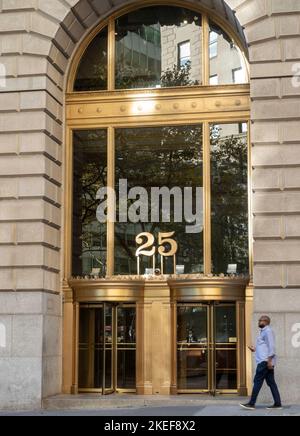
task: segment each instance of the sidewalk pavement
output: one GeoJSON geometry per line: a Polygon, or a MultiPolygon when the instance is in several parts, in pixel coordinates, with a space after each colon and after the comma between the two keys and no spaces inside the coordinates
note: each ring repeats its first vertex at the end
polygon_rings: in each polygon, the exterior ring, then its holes
{"type": "Polygon", "coordinates": [[[295,404],[285,405],[284,410],[274,411],[267,411],[265,407],[273,402],[264,405],[258,404],[256,411],[250,411],[240,408],[239,403],[244,403],[248,401],[246,397],[217,396],[216,398],[198,395],[193,396],[189,395],[166,397],[154,397],[126,395],[114,395],[106,397],[102,397],[95,395],[69,396],[61,395],[59,396],[50,398],[44,401],[43,410],[31,411],[0,411],[0,416],[101,416],[138,417],[149,416],[172,417],[180,417],[187,416],[191,417],[204,416],[300,416],[300,404],[295,404]]]}

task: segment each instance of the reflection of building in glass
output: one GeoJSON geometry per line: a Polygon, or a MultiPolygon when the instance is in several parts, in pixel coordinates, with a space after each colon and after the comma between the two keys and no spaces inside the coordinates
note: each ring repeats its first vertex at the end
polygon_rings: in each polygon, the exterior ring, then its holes
{"type": "Polygon", "coordinates": [[[191,63],[190,80],[196,84],[202,84],[202,67],[201,63],[202,53],[202,27],[195,23],[189,24],[184,23],[180,26],[166,26],[161,28],[162,42],[162,71],[171,70],[174,68],[180,68],[186,66],[189,61],[191,63]]]}
{"type": "Polygon", "coordinates": [[[120,89],[168,86],[185,86],[193,84],[201,84],[202,80],[201,54],[202,50],[202,38],[201,15],[194,13],[185,9],[170,7],[160,7],[159,14],[156,8],[148,8],[121,18],[116,21],[116,87],[120,89]],[[178,73],[184,66],[188,72],[182,78],[178,73]],[[189,71],[189,63],[193,60],[191,71],[189,71]]]}
{"type": "MultiPolygon", "coordinates": [[[[158,22],[146,25],[139,22],[134,24],[119,20],[117,26],[117,57],[116,80],[118,88],[176,86],[198,85],[202,83],[202,33],[201,16],[190,17],[186,20],[184,13],[178,19],[176,24],[170,25],[166,17],[157,18],[158,22]],[[180,75],[180,69],[186,75],[180,75]]],[[[210,84],[215,85],[247,83],[246,69],[239,49],[229,36],[216,24],[210,23],[209,49],[210,67],[210,84]]]]}
{"type": "Polygon", "coordinates": [[[211,129],[211,153],[212,197],[211,201],[212,207],[212,260],[213,272],[218,273],[225,272],[235,274],[247,273],[249,261],[248,244],[248,210],[247,203],[248,179],[247,177],[248,169],[247,146],[248,148],[247,131],[239,133],[239,124],[231,124],[213,125],[211,129]]]}
{"type": "Polygon", "coordinates": [[[117,39],[117,55],[120,68],[116,71],[117,80],[123,81],[124,77],[135,75],[141,79],[150,81],[153,87],[160,79],[161,69],[161,37],[160,26],[156,24],[149,26],[140,26],[132,31],[128,31],[126,35],[123,38],[117,39]]]}
{"type": "Polygon", "coordinates": [[[231,39],[215,24],[211,24],[209,51],[210,63],[210,85],[237,84],[247,83],[247,76],[246,71],[240,51],[231,39]]]}

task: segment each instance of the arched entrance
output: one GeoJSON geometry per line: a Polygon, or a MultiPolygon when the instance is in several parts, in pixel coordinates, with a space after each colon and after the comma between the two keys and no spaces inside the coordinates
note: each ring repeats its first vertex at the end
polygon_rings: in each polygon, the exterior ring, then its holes
{"type": "Polygon", "coordinates": [[[249,250],[248,195],[250,102],[247,63],[242,41],[223,20],[199,7],[187,8],[181,3],[151,1],[139,8],[131,5],[103,20],[82,44],[74,59],[69,77],[66,101],[66,149],[65,280],[65,390],[76,392],[96,391],[104,394],[119,391],[135,391],[140,394],[164,394],[186,392],[233,392],[246,393],[245,331],[246,321],[246,292],[251,276],[251,254],[249,250]],[[193,208],[179,220],[174,209],[163,222],[165,210],[159,200],[157,209],[159,219],[152,219],[153,204],[142,220],[129,219],[132,215],[130,189],[142,188],[152,198],[154,187],[174,189],[191,192],[191,203],[197,206],[196,214],[193,208]],[[110,219],[101,222],[101,189],[116,189],[118,202],[106,201],[110,219]],[[138,245],[143,242],[149,243],[138,257],[138,245]]]}

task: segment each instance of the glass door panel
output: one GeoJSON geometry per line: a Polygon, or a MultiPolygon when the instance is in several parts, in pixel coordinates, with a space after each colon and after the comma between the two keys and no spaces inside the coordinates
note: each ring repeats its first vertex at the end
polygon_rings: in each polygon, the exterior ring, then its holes
{"type": "Polygon", "coordinates": [[[79,339],[79,366],[78,383],[80,392],[97,392],[107,395],[119,390],[126,391],[135,391],[136,385],[136,307],[131,305],[101,304],[97,305],[93,304],[80,306],[79,339]]]}
{"type": "Polygon", "coordinates": [[[135,390],[136,386],[136,310],[135,306],[118,306],[117,309],[117,383],[117,390],[135,390]]]}
{"type": "Polygon", "coordinates": [[[106,394],[114,393],[113,367],[114,363],[114,335],[115,337],[114,330],[114,309],[112,305],[106,304],[104,306],[104,321],[105,341],[105,345],[104,350],[105,350],[103,378],[104,378],[103,384],[105,384],[105,389],[103,393],[106,394]]]}
{"type": "Polygon", "coordinates": [[[236,303],[224,303],[210,302],[201,304],[179,304],[177,310],[177,388],[179,393],[190,392],[209,392],[213,394],[217,392],[237,391],[237,377],[238,373],[237,354],[238,349],[236,303]]]}
{"type": "Polygon", "coordinates": [[[236,305],[232,303],[225,304],[215,304],[214,310],[215,324],[215,363],[216,385],[216,390],[237,390],[237,346],[238,342],[237,333],[237,326],[236,305]]]}
{"type": "Polygon", "coordinates": [[[178,310],[177,341],[178,382],[178,390],[182,391],[203,390],[208,390],[208,305],[179,305],[178,310]]]}
{"type": "Polygon", "coordinates": [[[104,324],[103,326],[104,317],[103,306],[81,306],[80,311],[79,347],[79,390],[93,390],[102,391],[103,385],[104,336],[104,324]]]}

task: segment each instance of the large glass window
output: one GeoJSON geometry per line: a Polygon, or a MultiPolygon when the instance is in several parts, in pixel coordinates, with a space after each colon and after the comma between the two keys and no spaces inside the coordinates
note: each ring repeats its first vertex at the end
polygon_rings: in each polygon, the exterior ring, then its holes
{"type": "MultiPolygon", "coordinates": [[[[166,6],[142,8],[116,20],[116,88],[141,88],[198,85],[202,82],[201,62],[202,40],[202,22],[201,15],[186,9],[166,6]],[[188,57],[183,53],[185,60],[178,65],[178,46],[189,39],[193,51],[188,57]]],[[[187,46],[181,46],[186,52],[187,46]]]]}
{"type": "MultiPolygon", "coordinates": [[[[141,187],[145,189],[148,196],[145,200],[141,198],[141,204],[138,213],[142,215],[146,214],[145,223],[117,223],[115,227],[115,272],[119,274],[137,274],[137,260],[135,254],[137,247],[135,239],[138,234],[145,232],[153,234],[157,237],[159,232],[175,232],[175,238],[178,244],[177,263],[183,273],[203,273],[203,203],[200,197],[198,208],[200,226],[195,233],[188,233],[186,228],[189,224],[189,217],[185,215],[183,210],[184,204],[176,203],[180,217],[174,213],[174,201],[181,202],[183,198],[183,188],[192,188],[192,202],[196,208],[196,187],[203,188],[202,133],[202,125],[196,126],[162,127],[135,129],[117,129],[116,134],[116,171],[117,191],[119,191],[119,180],[126,180],[128,184],[127,193],[130,189],[141,187]],[[159,203],[158,218],[161,222],[152,219],[156,195],[151,189],[166,188],[170,190],[170,194],[162,195],[159,203]],[[169,217],[166,208],[171,204],[169,217]]],[[[141,272],[144,273],[146,268],[152,268],[152,260],[142,257],[142,265],[141,272]]],[[[166,266],[166,272],[173,273],[172,258],[166,266]]],[[[128,211],[133,202],[130,198],[126,204],[128,211]]],[[[157,265],[160,265],[160,259],[157,259],[157,265]]]]}
{"type": "Polygon", "coordinates": [[[248,206],[248,126],[249,100],[246,86],[230,86],[230,97],[226,85],[238,85],[248,82],[246,63],[237,42],[205,13],[200,13],[177,6],[156,5],[141,8],[117,17],[108,18],[99,32],[90,42],[77,65],[73,91],[107,91],[94,95],[79,94],[67,95],[67,120],[73,133],[73,181],[72,276],[99,277],[118,275],[152,274],[155,268],[167,274],[221,274],[236,275],[249,273],[248,206]],[[110,222],[111,214],[107,223],[107,212],[113,212],[106,190],[108,186],[116,190],[116,217],[110,222]],[[142,244],[137,238],[142,232],[149,245],[137,261],[137,250],[142,244]],[[213,92],[203,89],[200,85],[214,87],[213,92]],[[175,87],[171,92],[158,88],[175,87]],[[168,258],[162,248],[173,253],[168,258]],[[150,248],[155,248],[155,256],[149,254],[150,248]],[[217,123],[221,111],[223,123],[217,123]],[[134,88],[148,91],[132,92],[134,88]]]}
{"type": "Polygon", "coordinates": [[[240,123],[235,124],[216,124],[211,126],[211,165],[212,177],[211,181],[212,191],[212,252],[213,272],[217,274],[223,273],[228,274],[247,274],[249,270],[249,260],[248,221],[248,185],[247,181],[248,167],[248,149],[247,124],[243,124],[243,133],[241,133],[240,123]]]}
{"type": "MultiPolygon", "coordinates": [[[[201,125],[191,125],[136,128],[120,128],[115,130],[115,173],[116,211],[114,257],[116,274],[137,274],[137,235],[147,232],[153,234],[157,241],[160,233],[174,233],[178,248],[175,266],[177,274],[204,273],[204,249],[203,232],[204,228],[203,157],[203,133],[201,125]]],[[[212,272],[216,274],[247,274],[249,269],[248,212],[248,144],[247,123],[240,122],[232,124],[211,124],[211,228],[212,272]]],[[[97,212],[100,203],[98,190],[107,187],[107,130],[76,130],[73,135],[74,147],[73,218],[73,276],[106,276],[107,230],[106,222],[100,221],[97,212]]],[[[153,268],[153,257],[142,256],[140,273],[144,274],[147,269],[153,268]]],[[[164,259],[164,273],[174,274],[174,258],[164,259]]],[[[160,269],[161,259],[156,250],[155,265],[160,269]]]]}
{"type": "Polygon", "coordinates": [[[97,210],[98,204],[97,193],[100,188],[107,186],[107,130],[76,130],[73,134],[73,169],[74,173],[73,182],[73,244],[72,251],[73,257],[72,268],[74,276],[105,276],[106,272],[106,225],[97,220],[97,210]]]}

